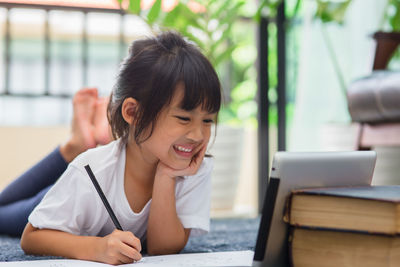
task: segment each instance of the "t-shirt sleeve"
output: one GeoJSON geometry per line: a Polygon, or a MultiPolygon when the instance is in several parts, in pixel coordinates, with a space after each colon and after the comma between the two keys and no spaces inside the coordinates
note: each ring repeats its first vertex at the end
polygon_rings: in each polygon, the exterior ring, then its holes
{"type": "Polygon", "coordinates": [[[211,174],[213,166],[212,158],[205,158],[197,174],[190,176],[180,178],[179,185],[176,190],[176,206],[177,214],[184,228],[191,229],[191,236],[206,234],[209,230],[210,226],[210,212],[211,190],[211,174]]]}
{"type": "Polygon", "coordinates": [[[77,235],[85,235],[96,230],[92,229],[99,216],[95,210],[89,206],[94,201],[90,186],[90,179],[84,175],[83,171],[70,164],[65,172],[48,192],[38,206],[33,210],[28,219],[32,226],[41,229],[50,229],[62,231],[77,235]]]}

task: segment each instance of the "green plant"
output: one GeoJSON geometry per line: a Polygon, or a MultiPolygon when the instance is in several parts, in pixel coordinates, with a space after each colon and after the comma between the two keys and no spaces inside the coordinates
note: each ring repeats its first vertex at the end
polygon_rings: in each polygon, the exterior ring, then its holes
{"type": "Polygon", "coordinates": [[[380,27],[382,29],[386,28],[389,31],[400,31],[400,1],[398,0],[387,0],[387,2],[384,10],[380,27]]]}
{"type": "MultiPolygon", "coordinates": [[[[129,0],[126,10],[143,18],[151,26],[155,29],[174,28],[190,39],[196,42],[215,67],[221,78],[225,93],[225,104],[220,114],[220,121],[236,124],[248,123],[256,126],[257,105],[255,99],[257,90],[255,64],[256,56],[249,53],[250,62],[240,54],[251,46],[255,52],[254,40],[249,40],[249,32],[234,32],[233,27],[238,20],[242,19],[243,8],[250,1],[240,0],[199,0],[195,2],[204,8],[194,11],[190,6],[194,0],[179,0],[174,8],[168,11],[163,11],[160,0],[156,0],[150,9],[146,10],[141,9],[141,0],[129,0]]],[[[341,69],[338,63],[335,51],[329,36],[324,27],[328,23],[334,23],[343,24],[343,19],[352,0],[332,1],[316,0],[316,10],[313,18],[322,22],[322,31],[328,51],[343,93],[345,95],[346,87],[341,69]]],[[[276,76],[276,56],[277,50],[275,36],[276,27],[272,24],[270,30],[271,36],[269,52],[270,76],[270,87],[269,94],[272,105],[270,115],[270,122],[276,121],[276,95],[275,88],[277,84],[276,76]]],[[[277,8],[283,0],[261,0],[252,13],[246,16],[258,21],[262,15],[266,14],[270,17],[275,17],[277,8]]],[[[394,28],[400,28],[400,0],[388,0],[388,5],[385,12],[386,19],[390,21],[394,28]],[[392,15],[389,11],[396,7],[396,12],[392,15]]],[[[287,28],[289,32],[297,17],[303,1],[299,0],[286,1],[287,28]]],[[[122,4],[123,0],[118,0],[122,4]]]]}
{"type": "MultiPolygon", "coordinates": [[[[245,4],[245,0],[200,0],[196,2],[201,6],[196,12],[190,7],[193,1],[186,0],[180,0],[172,10],[168,11],[163,11],[161,4],[161,0],[156,0],[150,9],[146,10],[141,9],[141,0],[130,0],[128,6],[125,7],[128,11],[141,17],[154,29],[174,29],[195,42],[209,59],[220,75],[225,94],[223,99],[225,99],[223,108],[220,114],[220,121],[234,124],[249,123],[253,125],[256,123],[256,119],[257,105],[255,101],[256,89],[257,91],[255,68],[254,63],[256,59],[255,50],[252,38],[247,29],[235,33],[233,27],[238,20],[242,19],[243,8],[245,4]],[[241,55],[244,50],[250,51],[249,46],[254,50],[249,60],[241,55]]],[[[124,0],[119,0],[122,6],[124,0]]]]}

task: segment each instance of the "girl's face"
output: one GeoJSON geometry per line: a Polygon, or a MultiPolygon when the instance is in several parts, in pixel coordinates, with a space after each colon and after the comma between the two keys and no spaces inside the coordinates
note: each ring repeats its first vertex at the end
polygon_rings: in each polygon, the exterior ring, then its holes
{"type": "Polygon", "coordinates": [[[189,166],[193,157],[209,142],[211,131],[211,127],[215,119],[216,114],[202,110],[201,106],[191,111],[186,111],[180,108],[179,105],[183,97],[183,89],[178,87],[170,105],[163,109],[160,114],[154,127],[152,135],[140,145],[142,153],[146,160],[158,161],[159,160],[173,169],[184,169],[189,166]]]}

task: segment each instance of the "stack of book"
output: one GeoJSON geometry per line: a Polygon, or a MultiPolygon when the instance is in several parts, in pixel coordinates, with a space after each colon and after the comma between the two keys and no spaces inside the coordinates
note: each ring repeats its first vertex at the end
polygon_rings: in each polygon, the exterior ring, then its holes
{"type": "Polygon", "coordinates": [[[363,187],[329,188],[317,188],[293,191],[284,220],[291,224],[291,233],[289,242],[291,262],[294,267],[306,266],[311,267],[315,266],[322,267],[326,266],[335,267],[360,266],[365,267],[400,266],[400,186],[367,186],[363,187]]]}

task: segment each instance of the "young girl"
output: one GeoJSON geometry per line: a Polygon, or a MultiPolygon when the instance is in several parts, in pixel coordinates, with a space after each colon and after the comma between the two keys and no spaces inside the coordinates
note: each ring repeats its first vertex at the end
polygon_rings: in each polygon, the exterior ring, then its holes
{"type": "Polygon", "coordinates": [[[190,234],[200,234],[209,231],[209,216],[212,161],[210,157],[204,157],[209,139],[212,125],[216,119],[221,103],[220,83],[212,66],[196,47],[182,39],[180,35],[168,31],[154,38],[135,41],[122,67],[108,106],[108,116],[114,136],[117,140],[107,145],[90,150],[78,156],[31,214],[21,240],[21,246],[26,253],[52,255],[117,264],[128,263],[141,259],[142,244],[146,241],[148,254],[162,254],[177,253],[185,246],[190,234]],[[84,168],[89,163],[124,231],[115,230],[114,225],[84,168]]]}

